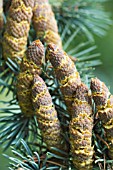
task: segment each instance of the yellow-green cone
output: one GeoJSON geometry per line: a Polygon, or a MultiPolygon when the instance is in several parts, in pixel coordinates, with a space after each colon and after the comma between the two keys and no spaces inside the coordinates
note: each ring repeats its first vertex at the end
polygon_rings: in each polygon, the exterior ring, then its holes
{"type": "Polygon", "coordinates": [[[51,43],[50,43],[47,48],[47,59],[49,59],[52,65],[55,72],[55,75],[58,80],[60,85],[60,89],[63,95],[64,100],[67,107],[71,115],[71,108],[73,100],[73,95],[75,92],[78,84],[79,85],[81,82],[81,80],[78,72],[77,71],[73,61],[72,61],[66,53],[57,46],[55,44],[51,43]]]}
{"type": "Polygon", "coordinates": [[[34,109],[32,105],[31,92],[31,87],[33,79],[33,75],[36,74],[40,74],[41,70],[42,63],[44,56],[44,47],[40,41],[39,40],[35,40],[28,48],[27,52],[22,61],[20,68],[20,72],[17,78],[17,91],[18,101],[22,111],[25,115],[26,116],[30,116],[34,115],[34,109]]]}
{"type": "Polygon", "coordinates": [[[32,10],[34,6],[34,0],[12,0],[8,15],[5,32],[4,31],[3,42],[3,56],[6,61],[8,57],[15,61],[15,58],[18,62],[18,57],[23,58],[26,49],[28,34],[29,32],[32,15],[33,15],[32,10]]]}
{"type": "MultiPolygon", "coordinates": [[[[35,111],[35,113],[37,116],[37,118],[40,130],[41,130],[44,142],[47,144],[48,149],[52,150],[51,146],[59,149],[65,151],[67,150],[66,145],[65,141],[64,143],[62,128],[61,130],[60,122],[57,116],[57,113],[53,105],[51,96],[50,95],[47,87],[45,83],[42,78],[37,75],[34,75],[32,90],[32,100],[35,111]]],[[[53,152],[55,152],[54,150],[53,152]]]]}
{"type": "Polygon", "coordinates": [[[48,44],[48,43],[52,42],[60,47],[62,47],[62,44],[61,39],[58,33],[57,20],[56,22],[55,17],[50,4],[49,4],[48,0],[35,0],[35,2],[33,12],[33,21],[34,29],[36,30],[36,34],[38,38],[40,38],[43,42],[48,44]]]}
{"type": "Polygon", "coordinates": [[[68,110],[71,115],[71,120],[69,125],[70,141],[71,148],[72,160],[74,165],[78,170],[82,170],[82,169],[86,170],[90,170],[92,169],[92,165],[93,159],[92,159],[94,150],[93,152],[92,141],[92,134],[93,120],[91,116],[92,112],[91,103],[91,98],[89,95],[88,88],[82,83],[79,75],[73,62],[65,52],[52,43],[50,43],[47,48],[47,59],[49,59],[52,65],[55,72],[56,77],[58,80],[60,85],[60,89],[63,95],[64,100],[68,110]]]}
{"type": "Polygon", "coordinates": [[[108,89],[104,83],[99,80],[99,79],[96,78],[91,80],[91,86],[92,94],[95,104],[97,108],[99,119],[101,120],[106,133],[107,142],[109,143],[109,148],[108,153],[110,158],[113,159],[113,97],[110,93],[108,89]]]}
{"type": "Polygon", "coordinates": [[[92,112],[91,101],[91,97],[89,94],[89,92],[87,87],[85,84],[81,83],[81,85],[78,85],[74,97],[75,97],[74,100],[72,107],[72,118],[69,127],[70,139],[72,158],[73,156],[73,163],[75,167],[79,170],[92,170],[93,154],[94,153],[92,145],[92,133],[93,123],[92,112]]]}

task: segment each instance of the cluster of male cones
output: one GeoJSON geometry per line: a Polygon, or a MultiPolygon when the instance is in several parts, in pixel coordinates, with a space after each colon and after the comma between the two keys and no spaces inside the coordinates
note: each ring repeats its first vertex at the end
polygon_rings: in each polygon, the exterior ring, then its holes
{"type": "Polygon", "coordinates": [[[41,72],[41,67],[43,62],[42,62],[44,58],[44,47],[40,40],[36,40],[36,41],[32,43],[29,47],[25,56],[21,64],[20,69],[21,70],[18,76],[17,85],[17,92],[19,104],[22,110],[25,115],[26,116],[30,117],[36,113],[39,125],[39,126],[42,132],[43,139],[49,148],[52,147],[56,147],[60,149],[61,149],[66,146],[61,142],[63,141],[62,134],[63,133],[60,124],[60,122],[57,116],[57,113],[53,105],[51,96],[45,83],[41,77],[39,76],[41,72]]]}
{"type": "MultiPolygon", "coordinates": [[[[92,79],[91,84],[91,93],[87,86],[81,81],[79,73],[78,73],[75,65],[68,55],[63,51],[62,46],[62,42],[58,32],[57,24],[55,18],[48,0],[12,0],[8,15],[5,32],[3,38],[3,56],[6,61],[8,57],[15,61],[18,57],[22,58],[22,62],[20,62],[20,72],[17,77],[17,83],[16,85],[18,102],[22,111],[26,117],[32,117],[33,115],[37,115],[38,124],[42,134],[43,139],[46,144],[48,149],[56,153],[56,151],[52,150],[52,147],[55,147],[68,153],[69,152],[66,141],[63,136],[63,130],[52,100],[52,98],[46,85],[44,81],[40,76],[42,71],[42,65],[46,53],[46,61],[48,60],[51,64],[54,71],[55,76],[59,83],[59,87],[63,97],[66,106],[71,119],[69,125],[69,139],[71,155],[74,166],[79,170],[91,170],[93,166],[93,159],[94,149],[92,145],[92,136],[93,122],[94,116],[92,108],[92,98],[93,98],[98,111],[98,115],[103,124],[104,130],[105,128],[107,142],[109,143],[109,151],[108,153],[110,158],[113,159],[113,97],[110,96],[108,88],[100,80],[96,79],[92,79]],[[31,21],[33,21],[34,28],[36,32],[37,37],[41,39],[35,41],[30,45],[26,52],[27,39],[31,21]],[[43,44],[47,44],[47,48],[45,49],[43,44]]],[[[3,22],[2,22],[0,18],[0,27],[3,22]]]]}
{"type": "MultiPolygon", "coordinates": [[[[97,108],[99,117],[107,134],[106,138],[109,145],[109,157],[113,158],[113,106],[113,99],[111,95],[109,98],[109,91],[107,87],[100,80],[96,79],[91,79],[91,86],[92,94],[88,88],[81,80],[79,75],[73,62],[64,51],[57,46],[52,43],[49,43],[46,50],[46,60],[49,60],[52,65],[55,75],[55,76],[59,83],[59,87],[71,118],[69,125],[69,139],[73,164],[76,168],[80,170],[85,169],[92,169],[94,149],[92,145],[92,136],[93,122],[94,116],[92,108],[92,96],[97,108]]],[[[53,152],[52,147],[55,147],[69,153],[66,141],[63,137],[63,132],[57,113],[53,104],[51,96],[46,85],[44,81],[40,76],[41,71],[45,52],[44,47],[40,40],[36,40],[29,46],[25,56],[22,61],[20,68],[20,72],[18,76],[17,85],[17,93],[19,104],[24,114],[29,117],[33,115],[37,115],[38,124],[41,131],[44,142],[47,144],[47,148],[53,152]]]]}
{"type": "MultiPolygon", "coordinates": [[[[27,43],[28,35],[30,28],[31,21],[33,22],[34,28],[36,32],[37,37],[42,39],[41,40],[45,43],[52,42],[56,44],[61,47],[62,45],[62,43],[60,37],[58,33],[57,23],[55,19],[55,17],[50,4],[49,4],[48,0],[12,0],[11,5],[9,9],[6,26],[3,38],[3,56],[6,61],[8,57],[12,59],[13,60],[17,60],[18,62],[18,58],[23,58],[26,48],[27,43]]],[[[2,26],[2,21],[1,21],[3,17],[1,15],[2,11],[1,11],[0,16],[0,23],[2,26]]]]}

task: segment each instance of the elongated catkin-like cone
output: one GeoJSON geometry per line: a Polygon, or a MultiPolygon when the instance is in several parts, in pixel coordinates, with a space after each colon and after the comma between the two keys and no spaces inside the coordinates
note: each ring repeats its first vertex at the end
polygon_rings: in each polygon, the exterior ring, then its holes
{"type": "Polygon", "coordinates": [[[91,87],[93,98],[95,102],[96,106],[98,109],[98,110],[103,109],[107,106],[107,103],[110,93],[108,89],[104,83],[99,80],[100,79],[94,78],[96,79],[92,79],[91,82],[91,87]]]}
{"type": "Polygon", "coordinates": [[[58,120],[57,113],[53,105],[51,96],[50,95],[47,87],[45,83],[42,78],[37,75],[34,75],[33,85],[32,87],[32,91],[33,105],[35,109],[35,113],[36,113],[39,125],[39,127],[41,130],[44,142],[46,143],[48,148],[51,150],[53,149],[50,147],[55,147],[61,150],[67,150],[66,145],[63,141],[62,130],[60,125],[60,121],[58,120]]]}
{"type": "Polygon", "coordinates": [[[0,0],[0,33],[2,31],[3,25],[3,0],[0,0]]]}
{"type": "Polygon", "coordinates": [[[35,0],[35,3],[33,11],[33,19],[34,29],[36,30],[36,34],[38,38],[40,38],[43,42],[48,44],[48,43],[52,42],[60,47],[62,47],[62,44],[61,39],[58,33],[57,23],[55,19],[55,17],[50,4],[49,4],[48,0],[35,0]]]}
{"type": "Polygon", "coordinates": [[[110,158],[113,159],[113,97],[110,93],[108,89],[104,83],[99,80],[99,79],[96,78],[91,80],[91,86],[92,94],[95,104],[97,108],[99,119],[102,121],[104,129],[105,129],[107,141],[109,144],[109,149],[108,153],[110,158]]]}
{"type": "Polygon", "coordinates": [[[38,40],[36,40],[28,47],[27,52],[25,56],[22,61],[20,69],[20,72],[17,78],[17,91],[18,101],[22,111],[27,117],[32,116],[34,113],[34,109],[32,105],[32,101],[31,96],[32,95],[31,91],[31,87],[33,79],[33,75],[36,74],[40,74],[41,70],[41,68],[44,56],[44,47],[40,41],[38,40]]]}
{"type": "Polygon", "coordinates": [[[63,97],[65,101],[67,107],[71,114],[71,109],[73,100],[73,96],[76,91],[77,85],[79,85],[81,84],[81,80],[78,72],[77,71],[73,61],[69,58],[67,54],[57,46],[52,43],[50,43],[47,48],[47,54],[46,56],[50,61],[52,65],[55,72],[56,77],[58,80],[60,85],[60,89],[63,95],[63,97]]]}
{"type": "Polygon", "coordinates": [[[33,15],[32,10],[34,6],[34,0],[12,0],[12,2],[9,10],[9,14],[7,19],[6,28],[3,39],[3,56],[5,60],[9,57],[10,58],[13,60],[17,59],[18,57],[23,58],[25,50],[26,50],[27,40],[30,27],[30,24],[32,16],[33,15]]]}
{"type": "Polygon", "coordinates": [[[92,145],[92,133],[93,123],[92,112],[91,101],[91,97],[89,94],[87,86],[84,84],[82,82],[80,86],[79,84],[76,90],[75,97],[72,107],[73,112],[72,114],[72,118],[70,122],[69,128],[70,138],[71,150],[73,161],[74,166],[79,170],[92,170],[93,154],[94,153],[92,145]]]}
{"type": "Polygon", "coordinates": [[[48,45],[47,50],[47,56],[46,56],[50,61],[55,71],[56,78],[58,79],[60,86],[61,91],[68,110],[71,115],[71,119],[69,127],[70,139],[72,158],[73,156],[73,163],[75,167],[79,170],[86,169],[92,169],[92,163],[93,149],[91,145],[92,134],[93,120],[91,116],[92,112],[91,103],[91,98],[88,93],[88,89],[85,85],[81,83],[81,80],[79,75],[73,62],[72,61],[64,51],[60,49],[55,45],[51,43],[51,44],[48,45]]]}

